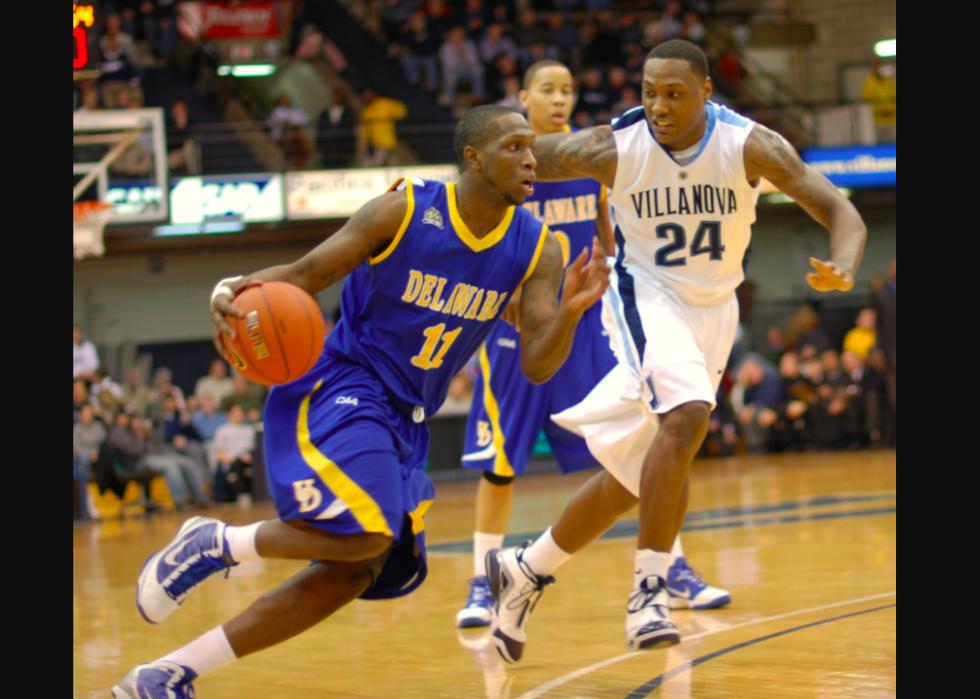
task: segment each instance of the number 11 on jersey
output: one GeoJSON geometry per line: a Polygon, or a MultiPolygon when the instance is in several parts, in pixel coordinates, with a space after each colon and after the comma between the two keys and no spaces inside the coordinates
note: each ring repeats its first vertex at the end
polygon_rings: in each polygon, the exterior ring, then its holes
{"type": "Polygon", "coordinates": [[[419,355],[413,358],[410,363],[423,370],[439,369],[443,364],[443,360],[455,341],[462,332],[462,327],[445,334],[446,324],[441,324],[424,330],[424,334],[427,339],[423,348],[419,355]],[[437,354],[433,357],[441,341],[442,345],[437,354]]]}

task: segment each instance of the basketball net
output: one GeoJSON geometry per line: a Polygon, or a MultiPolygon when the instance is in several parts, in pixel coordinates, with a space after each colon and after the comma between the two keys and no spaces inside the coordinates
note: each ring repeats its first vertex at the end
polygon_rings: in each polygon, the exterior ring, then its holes
{"type": "Polygon", "coordinates": [[[98,202],[73,203],[73,256],[75,260],[81,260],[88,257],[101,257],[105,255],[104,238],[104,229],[108,222],[112,209],[109,205],[98,202]]]}

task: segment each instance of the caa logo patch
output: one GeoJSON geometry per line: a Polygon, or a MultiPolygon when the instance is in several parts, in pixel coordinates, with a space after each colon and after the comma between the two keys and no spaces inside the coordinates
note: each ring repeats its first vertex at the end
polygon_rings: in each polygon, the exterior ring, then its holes
{"type": "Polygon", "coordinates": [[[348,405],[356,407],[360,406],[359,405],[359,401],[357,398],[341,397],[336,400],[336,405],[348,405]]]}
{"type": "Polygon", "coordinates": [[[514,340],[505,338],[501,338],[498,342],[498,346],[506,349],[517,350],[517,342],[514,340]]]}
{"type": "Polygon", "coordinates": [[[444,230],[444,220],[440,212],[433,207],[428,210],[424,216],[423,220],[423,224],[433,225],[442,230],[444,230]]]}

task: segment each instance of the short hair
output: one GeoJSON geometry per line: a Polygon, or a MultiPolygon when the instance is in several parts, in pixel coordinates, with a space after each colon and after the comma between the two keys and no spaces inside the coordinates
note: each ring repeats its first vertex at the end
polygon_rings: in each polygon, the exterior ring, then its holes
{"type": "Polygon", "coordinates": [[[546,59],[535,63],[528,69],[524,76],[523,87],[526,91],[530,89],[534,80],[539,72],[544,69],[554,67],[562,68],[571,71],[565,64],[555,60],[546,59]]]}
{"type": "Polygon", "coordinates": [[[510,114],[519,114],[518,110],[498,105],[485,105],[472,110],[460,121],[455,134],[455,148],[461,170],[466,168],[465,151],[466,147],[480,148],[485,146],[487,142],[501,130],[498,120],[502,116],[510,114]]]}
{"type": "Polygon", "coordinates": [[[674,39],[663,43],[651,50],[647,57],[647,61],[655,59],[674,59],[687,61],[697,76],[704,81],[709,75],[710,71],[708,57],[701,48],[690,42],[684,40],[674,39]]]}

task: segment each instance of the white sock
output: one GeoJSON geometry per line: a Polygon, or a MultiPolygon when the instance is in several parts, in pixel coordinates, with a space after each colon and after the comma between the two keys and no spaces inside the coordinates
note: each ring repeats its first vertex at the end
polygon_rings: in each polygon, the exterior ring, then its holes
{"type": "Polygon", "coordinates": [[[678,559],[685,558],[685,555],[680,536],[678,536],[673,549],[671,553],[671,568],[678,559]]]}
{"type": "Polygon", "coordinates": [[[163,658],[159,662],[167,661],[191,669],[200,677],[220,669],[235,662],[237,658],[231,646],[223,627],[219,627],[179,650],[163,658]]]}
{"type": "Polygon", "coordinates": [[[258,532],[264,522],[244,527],[226,527],[226,537],[229,547],[229,551],[233,560],[238,563],[257,560],[261,559],[256,548],[256,540],[258,532]]]}
{"type": "Polygon", "coordinates": [[[671,558],[670,554],[664,553],[658,553],[652,550],[642,550],[637,552],[636,559],[635,589],[640,589],[642,582],[648,578],[654,576],[666,581],[671,562],[671,558]]]}
{"type": "Polygon", "coordinates": [[[475,577],[487,577],[486,558],[490,551],[503,548],[505,537],[503,534],[491,534],[476,532],[474,538],[474,551],[475,577]]]}
{"type": "Polygon", "coordinates": [[[524,552],[522,559],[538,577],[546,577],[551,576],[563,565],[574,557],[562,549],[555,541],[551,527],[541,537],[524,552]]]}

